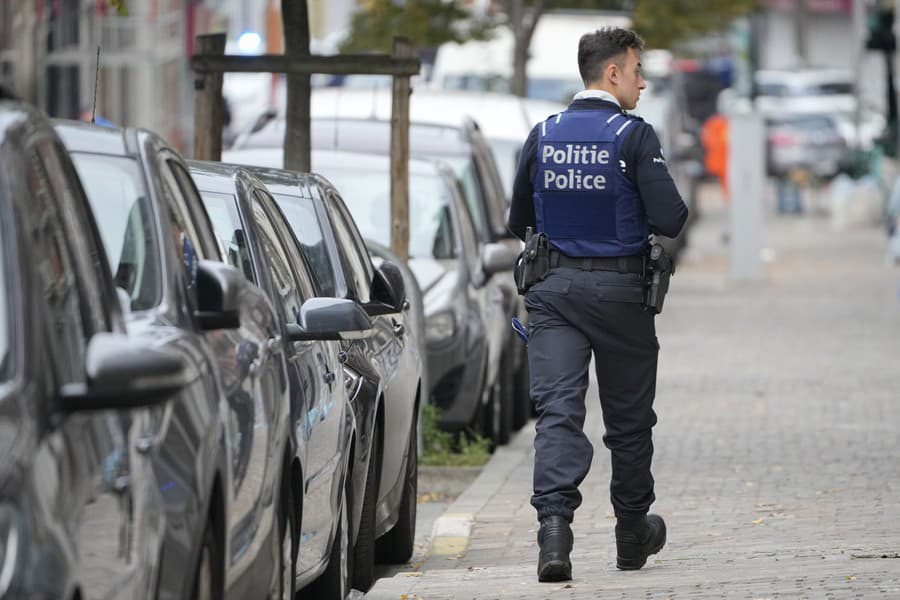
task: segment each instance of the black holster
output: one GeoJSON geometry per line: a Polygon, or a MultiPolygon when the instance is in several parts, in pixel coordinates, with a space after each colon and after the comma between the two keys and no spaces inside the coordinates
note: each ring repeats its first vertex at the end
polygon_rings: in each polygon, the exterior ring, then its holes
{"type": "Polygon", "coordinates": [[[514,269],[514,277],[518,293],[523,296],[533,284],[544,279],[550,271],[549,242],[546,233],[534,234],[530,226],[526,231],[524,250],[518,256],[514,269]]]}
{"type": "Polygon", "coordinates": [[[660,244],[655,243],[651,245],[647,260],[647,279],[645,297],[645,308],[653,314],[658,314],[662,311],[665,298],[668,291],[670,278],[675,271],[674,264],[667,252],[660,244]]]}

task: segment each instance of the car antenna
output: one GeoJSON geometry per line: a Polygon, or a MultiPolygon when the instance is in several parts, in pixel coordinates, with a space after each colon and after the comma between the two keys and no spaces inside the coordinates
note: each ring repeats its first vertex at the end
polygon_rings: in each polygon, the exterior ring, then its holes
{"type": "Polygon", "coordinates": [[[96,113],[97,99],[98,87],[99,79],[100,59],[101,47],[102,46],[98,45],[97,50],[97,54],[95,74],[95,81],[93,97],[91,117],[91,124],[95,124],[96,113]]]}

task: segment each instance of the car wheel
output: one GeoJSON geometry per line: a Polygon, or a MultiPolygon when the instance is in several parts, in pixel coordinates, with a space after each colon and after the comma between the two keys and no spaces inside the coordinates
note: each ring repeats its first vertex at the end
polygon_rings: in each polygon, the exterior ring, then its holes
{"type": "Polygon", "coordinates": [[[205,527],[202,544],[194,574],[192,599],[201,600],[218,600],[222,598],[222,577],[220,563],[217,559],[218,546],[216,543],[212,520],[209,519],[205,527]]]}
{"type": "Polygon", "coordinates": [[[398,520],[394,527],[376,541],[376,554],[379,562],[390,564],[399,564],[407,562],[412,555],[414,548],[416,521],[417,500],[418,452],[416,431],[418,418],[415,414],[410,430],[407,466],[398,520]]]}
{"type": "Polygon", "coordinates": [[[285,470],[277,511],[277,535],[273,535],[273,554],[277,559],[270,598],[281,600],[295,600],[296,547],[295,532],[289,511],[292,504],[292,498],[291,487],[287,478],[289,473],[285,470]]]}
{"type": "Polygon", "coordinates": [[[381,457],[378,451],[381,438],[380,429],[376,421],[369,458],[359,527],[356,543],[353,549],[353,588],[365,592],[369,590],[374,579],[375,549],[375,515],[379,485],[378,476],[381,457]]]}
{"type": "Polygon", "coordinates": [[[340,512],[335,537],[332,542],[328,565],[324,573],[312,583],[307,592],[302,593],[304,597],[326,600],[344,600],[349,592],[352,573],[352,555],[349,542],[350,536],[347,486],[345,484],[342,494],[340,512]]]}

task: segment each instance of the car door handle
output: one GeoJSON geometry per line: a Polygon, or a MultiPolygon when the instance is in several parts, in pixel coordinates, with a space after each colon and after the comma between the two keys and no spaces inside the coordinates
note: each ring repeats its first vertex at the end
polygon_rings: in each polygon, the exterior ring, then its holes
{"type": "Polygon", "coordinates": [[[404,324],[392,319],[393,326],[393,330],[394,334],[398,337],[402,337],[405,332],[405,326],[404,324]]]}
{"type": "Polygon", "coordinates": [[[138,437],[135,443],[135,447],[136,451],[142,454],[145,454],[151,451],[158,443],[158,437],[154,434],[146,434],[138,437]]]}

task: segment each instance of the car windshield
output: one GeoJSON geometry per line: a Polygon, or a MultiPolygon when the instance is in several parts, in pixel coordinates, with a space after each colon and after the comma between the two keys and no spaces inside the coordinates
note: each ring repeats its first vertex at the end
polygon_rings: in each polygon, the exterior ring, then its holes
{"type": "Polygon", "coordinates": [[[529,78],[527,86],[527,97],[537,99],[547,100],[566,104],[570,102],[573,96],[584,89],[583,83],[578,80],[543,78],[529,78]]]}
{"type": "Polygon", "coordinates": [[[74,163],[84,187],[100,232],[116,285],[127,293],[131,301],[131,310],[145,310],[157,306],[161,296],[161,285],[159,257],[156,251],[152,211],[140,170],[136,161],[130,158],[86,153],[73,153],[74,163]]]}
{"type": "Polygon", "coordinates": [[[784,82],[760,82],[757,86],[757,94],[761,96],[782,97],[796,97],[819,96],[842,95],[849,95],[853,94],[853,87],[852,83],[834,81],[830,82],[810,83],[799,84],[784,82]]]}
{"type": "MultiPolygon", "coordinates": [[[[439,174],[427,175],[411,174],[409,178],[409,254],[411,258],[424,258],[447,259],[455,257],[457,251],[450,207],[452,191],[439,174]]],[[[351,213],[363,237],[390,247],[390,180],[387,172],[376,170],[365,170],[355,166],[317,166],[320,172],[334,184],[351,213]]]]}

